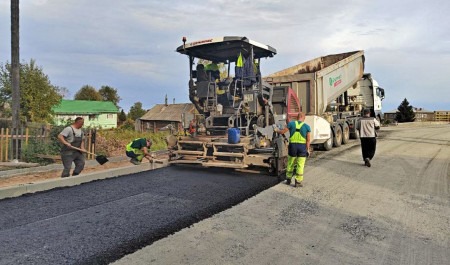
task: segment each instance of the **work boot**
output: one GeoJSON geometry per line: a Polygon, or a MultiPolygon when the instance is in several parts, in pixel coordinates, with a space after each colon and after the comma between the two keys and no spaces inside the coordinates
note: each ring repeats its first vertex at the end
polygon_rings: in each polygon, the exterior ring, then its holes
{"type": "Polygon", "coordinates": [[[364,160],[365,162],[365,166],[370,167],[371,167],[370,159],[369,158],[365,158],[364,160]]]}
{"type": "Polygon", "coordinates": [[[285,184],[288,185],[292,184],[291,183],[291,179],[286,179],[286,180],[285,184]]]}
{"type": "Polygon", "coordinates": [[[139,162],[136,158],[133,158],[129,161],[135,165],[139,165],[140,164],[140,160],[139,162]]]}
{"type": "Polygon", "coordinates": [[[302,181],[297,182],[299,181],[295,181],[295,185],[296,189],[298,187],[303,187],[302,181]]]}

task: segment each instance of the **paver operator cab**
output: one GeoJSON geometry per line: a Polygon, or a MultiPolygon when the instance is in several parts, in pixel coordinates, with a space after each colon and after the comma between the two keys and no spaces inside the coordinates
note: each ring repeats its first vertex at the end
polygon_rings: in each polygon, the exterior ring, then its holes
{"type": "Polygon", "coordinates": [[[244,37],[232,36],[206,39],[187,43],[183,37],[183,45],[179,46],[176,51],[187,56],[189,61],[189,99],[194,105],[200,117],[195,119],[199,128],[205,128],[197,134],[190,136],[177,136],[176,140],[170,141],[169,146],[172,150],[171,164],[198,164],[208,167],[246,168],[251,166],[267,168],[271,174],[280,175],[285,171],[287,156],[287,140],[274,132],[272,125],[278,123],[282,123],[289,119],[297,116],[300,110],[299,101],[295,93],[287,86],[280,86],[274,87],[262,79],[260,66],[263,58],[269,58],[275,55],[276,51],[273,47],[256,42],[244,37]]]}

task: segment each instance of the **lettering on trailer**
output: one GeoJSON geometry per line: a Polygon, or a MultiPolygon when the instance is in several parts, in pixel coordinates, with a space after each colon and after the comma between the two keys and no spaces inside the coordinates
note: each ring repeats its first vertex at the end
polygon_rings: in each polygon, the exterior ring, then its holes
{"type": "Polygon", "coordinates": [[[329,85],[333,87],[335,87],[342,83],[341,75],[338,76],[333,78],[331,76],[329,79],[329,85]]]}
{"type": "Polygon", "coordinates": [[[198,45],[200,44],[209,43],[213,41],[213,39],[206,39],[208,40],[203,40],[190,43],[189,45],[192,46],[198,45]]]}

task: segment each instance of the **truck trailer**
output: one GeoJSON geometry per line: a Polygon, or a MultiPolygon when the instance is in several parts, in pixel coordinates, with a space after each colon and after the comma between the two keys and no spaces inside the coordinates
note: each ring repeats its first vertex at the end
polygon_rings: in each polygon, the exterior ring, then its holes
{"type": "Polygon", "coordinates": [[[287,86],[294,90],[300,102],[301,109],[306,115],[305,122],[311,126],[311,145],[328,151],[335,147],[348,143],[350,139],[358,139],[358,133],[356,129],[356,122],[361,116],[362,109],[369,108],[373,116],[381,121],[381,102],[384,97],[384,91],[373,78],[371,74],[364,73],[364,51],[354,51],[346,53],[327,55],[285,69],[266,76],[264,80],[275,87],[280,86],[287,86]]]}

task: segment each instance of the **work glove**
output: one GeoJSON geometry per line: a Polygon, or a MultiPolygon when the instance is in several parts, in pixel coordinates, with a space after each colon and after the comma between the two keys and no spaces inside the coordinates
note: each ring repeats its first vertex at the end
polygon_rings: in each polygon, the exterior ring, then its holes
{"type": "Polygon", "coordinates": [[[279,132],[279,128],[275,125],[277,124],[274,124],[272,125],[274,132],[279,132]]]}

